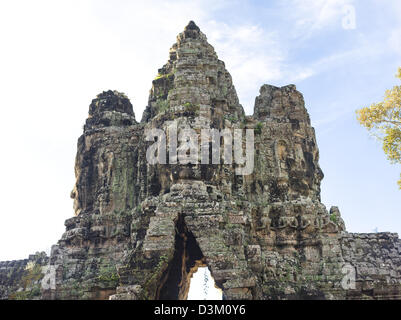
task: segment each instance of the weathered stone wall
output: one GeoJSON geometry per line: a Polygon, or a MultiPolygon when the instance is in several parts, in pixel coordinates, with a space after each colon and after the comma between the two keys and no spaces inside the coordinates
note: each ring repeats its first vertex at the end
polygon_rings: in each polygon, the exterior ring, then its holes
{"type": "Polygon", "coordinates": [[[30,255],[28,259],[0,262],[0,300],[11,299],[21,300],[30,299],[41,299],[41,281],[45,273],[43,269],[48,263],[49,258],[47,256],[45,252],[30,255]]]}
{"type": "MultiPolygon", "coordinates": [[[[103,92],[92,101],[83,134],[79,139],[75,166],[76,184],[71,194],[76,216],[65,221],[66,231],[51,253],[49,263],[56,271],[56,288],[41,291],[42,299],[187,299],[191,275],[201,266],[207,266],[225,299],[329,299],[400,298],[401,276],[400,241],[395,234],[347,234],[339,209],[333,206],[329,212],[320,201],[320,183],[324,176],[319,166],[319,150],[302,95],[294,85],[279,87],[263,85],[257,98],[253,116],[245,116],[229,74],[204,35],[194,23],[190,22],[170,50],[170,57],[153,82],[148,104],[140,123],[136,122],[131,103],[126,96],[116,91],[103,92]],[[148,164],[145,154],[151,142],[145,140],[146,129],[168,129],[173,125],[178,128],[178,135],[189,127],[199,135],[202,129],[232,130],[254,129],[254,169],[251,174],[237,175],[238,164],[223,164],[223,153],[220,164],[148,164]]],[[[25,265],[21,263],[13,269],[8,267],[1,271],[1,298],[12,298],[11,293],[20,288],[13,279],[21,279],[25,265]],[[15,270],[15,276],[10,276],[10,269],[15,270]]],[[[35,298],[29,294],[31,286],[21,288],[21,298],[35,298]]],[[[170,143],[175,138],[168,133],[166,139],[170,143]]]]}
{"type": "Polygon", "coordinates": [[[400,288],[401,276],[401,241],[397,234],[391,233],[358,234],[356,233],[344,233],[341,239],[341,247],[344,260],[352,266],[356,275],[356,284],[355,289],[347,291],[347,298],[352,299],[369,299],[373,298],[394,299],[401,299],[401,292],[400,288]]]}

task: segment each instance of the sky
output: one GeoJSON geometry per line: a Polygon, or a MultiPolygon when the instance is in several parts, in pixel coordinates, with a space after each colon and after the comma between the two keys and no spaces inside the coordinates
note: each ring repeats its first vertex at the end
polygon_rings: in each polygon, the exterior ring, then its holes
{"type": "Polygon", "coordinates": [[[253,113],[254,101],[263,83],[279,86],[294,84],[303,93],[320,148],[320,165],[325,175],[322,185],[322,201],[327,207],[338,206],[349,232],[401,232],[401,192],[397,187],[401,166],[390,164],[383,152],[381,146],[356,120],[355,110],[382,100],[385,90],[400,83],[394,76],[401,62],[401,2],[397,0],[337,0],[223,1],[138,1],[108,0],[28,1],[0,1],[0,94],[1,99],[0,150],[1,183],[0,188],[0,260],[22,259],[37,251],[46,251],[62,237],[65,220],[73,216],[73,203],[69,196],[74,184],[74,164],[78,138],[82,133],[90,102],[100,92],[110,89],[125,92],[132,102],[137,120],[141,119],[146,104],[152,80],[168,58],[169,49],[189,21],[194,20],[204,33],[231,74],[241,103],[248,115],[253,113]]]}
{"type": "Polygon", "coordinates": [[[216,287],[213,279],[210,272],[207,267],[199,267],[197,271],[193,275],[191,280],[190,287],[187,300],[222,300],[222,290],[217,288],[216,287]]]}

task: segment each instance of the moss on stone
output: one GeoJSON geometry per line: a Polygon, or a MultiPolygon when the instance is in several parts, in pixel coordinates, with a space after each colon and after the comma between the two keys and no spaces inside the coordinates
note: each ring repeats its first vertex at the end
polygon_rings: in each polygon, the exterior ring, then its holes
{"type": "Polygon", "coordinates": [[[163,78],[167,78],[167,79],[173,76],[173,73],[165,74],[161,74],[159,73],[155,78],[154,80],[157,80],[163,78]]]}
{"type": "Polygon", "coordinates": [[[157,108],[157,112],[160,113],[167,111],[169,107],[169,104],[167,100],[159,99],[161,100],[157,100],[156,103],[157,108]]]}
{"type": "Polygon", "coordinates": [[[39,264],[33,263],[28,264],[22,277],[20,281],[20,286],[23,290],[11,293],[9,297],[10,300],[29,300],[39,298],[41,293],[40,286],[40,281],[44,275],[42,272],[42,266],[39,264]]]}
{"type": "Polygon", "coordinates": [[[119,281],[119,277],[117,271],[116,266],[102,266],[99,271],[99,276],[98,274],[97,280],[104,283],[106,286],[114,288],[118,286],[119,281]]]}
{"type": "Polygon", "coordinates": [[[262,122],[258,122],[254,130],[255,130],[255,133],[259,135],[260,134],[262,133],[263,124],[262,122]]]}
{"type": "Polygon", "coordinates": [[[330,220],[335,223],[337,224],[338,222],[338,216],[336,214],[332,214],[331,216],[330,214],[330,220]]]}

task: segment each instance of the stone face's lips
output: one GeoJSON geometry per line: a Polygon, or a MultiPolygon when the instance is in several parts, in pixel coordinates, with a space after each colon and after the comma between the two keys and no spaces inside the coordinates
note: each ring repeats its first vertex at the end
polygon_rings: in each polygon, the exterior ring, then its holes
{"type": "Polygon", "coordinates": [[[53,246],[50,259],[41,253],[22,261],[0,263],[0,298],[51,299],[183,299],[187,298],[191,277],[198,267],[208,266],[217,287],[221,288],[225,299],[401,299],[401,242],[396,234],[385,233],[367,234],[347,233],[338,207],[332,207],[329,212],[320,200],[320,183],[324,176],[319,166],[319,150],[302,94],[292,85],[277,87],[265,84],[256,98],[253,116],[245,115],[228,71],[196,24],[191,20],[171,48],[170,57],[153,81],[148,102],[140,123],[136,122],[131,103],[125,95],[116,91],[107,91],[98,95],[91,103],[83,134],[79,139],[75,167],[76,182],[71,195],[74,200],[75,216],[65,222],[66,230],[57,245],[53,246]],[[246,176],[236,176],[235,165],[150,165],[145,158],[148,144],[143,135],[146,129],[165,129],[174,122],[181,130],[188,127],[199,131],[203,128],[226,129],[253,129],[255,136],[255,167],[253,173],[246,176]],[[40,291],[40,267],[49,263],[53,271],[55,287],[40,291]]]}

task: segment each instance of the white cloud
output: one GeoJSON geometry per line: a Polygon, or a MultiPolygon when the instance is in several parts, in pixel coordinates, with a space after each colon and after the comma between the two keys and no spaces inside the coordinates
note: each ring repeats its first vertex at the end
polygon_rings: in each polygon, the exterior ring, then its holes
{"type": "Polygon", "coordinates": [[[253,114],[253,108],[254,100],[262,84],[269,82],[281,80],[283,74],[282,65],[285,59],[286,53],[280,44],[280,40],[276,32],[267,32],[257,25],[250,24],[236,25],[230,25],[212,20],[207,22],[203,31],[208,35],[208,40],[214,47],[220,59],[225,61],[227,69],[231,74],[239,96],[240,100],[248,114],[253,114]]]}
{"type": "Polygon", "coordinates": [[[320,134],[326,133],[336,128],[332,126],[334,123],[353,112],[354,114],[355,110],[354,109],[350,109],[341,105],[334,103],[329,104],[325,106],[326,107],[316,114],[321,115],[311,120],[312,125],[315,129],[319,129],[320,134]]]}
{"type": "Polygon", "coordinates": [[[302,37],[304,40],[310,37],[326,28],[334,26],[338,28],[342,28],[342,21],[346,13],[344,10],[349,6],[354,4],[354,0],[290,0],[285,2],[285,7],[288,8],[287,13],[295,23],[295,27],[292,32],[294,37],[302,37]]]}

